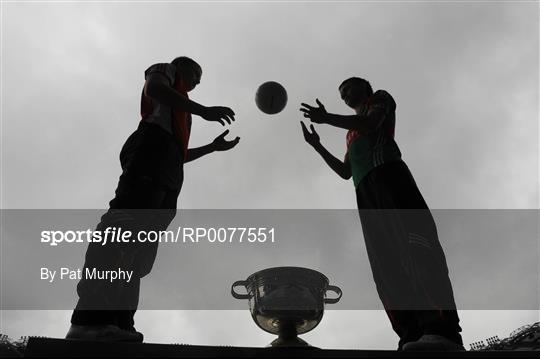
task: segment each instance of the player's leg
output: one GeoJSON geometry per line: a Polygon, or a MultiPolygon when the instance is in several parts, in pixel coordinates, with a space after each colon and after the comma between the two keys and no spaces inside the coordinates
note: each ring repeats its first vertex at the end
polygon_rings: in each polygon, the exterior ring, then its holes
{"type": "MultiPolygon", "coordinates": [[[[138,283],[140,276],[134,272],[130,282],[101,280],[82,278],[77,287],[79,300],[72,316],[71,323],[77,325],[118,325],[118,310],[125,310],[130,311],[136,309],[138,298],[138,283]]],[[[149,227],[148,218],[152,213],[152,208],[160,207],[166,195],[166,191],[149,183],[122,178],[119,182],[115,197],[110,203],[111,207],[102,217],[96,229],[102,231],[109,227],[120,228],[124,231],[129,230],[136,233],[149,227]]],[[[144,243],[108,243],[104,246],[100,243],[90,243],[86,252],[84,270],[95,268],[99,271],[116,270],[134,270],[135,258],[140,251],[153,250],[144,243]]]]}
{"type": "MultiPolygon", "coordinates": [[[[181,186],[182,173],[180,152],[175,144],[171,143],[171,137],[155,126],[150,126],[141,122],[138,129],[130,136],[124,145],[120,157],[123,171],[115,193],[115,197],[110,203],[110,209],[102,218],[97,228],[103,230],[109,227],[121,228],[136,233],[141,230],[157,227],[152,223],[154,212],[162,207],[168,191],[160,184],[168,180],[167,185],[181,186]],[[174,170],[169,171],[163,170],[167,165],[174,170]]],[[[78,284],[79,301],[72,317],[72,326],[118,325],[119,317],[124,318],[126,311],[134,312],[137,306],[140,276],[134,274],[133,282],[113,285],[102,281],[93,281],[83,280],[78,284]],[[117,311],[123,308],[124,312],[117,311]]],[[[137,252],[155,252],[155,248],[138,243],[101,246],[101,244],[89,245],[86,256],[85,267],[95,267],[103,269],[133,268],[137,252]]]]}
{"type": "MultiPolygon", "coordinates": [[[[176,215],[177,201],[183,182],[183,152],[178,142],[158,126],[141,122],[138,131],[141,135],[133,140],[134,145],[126,144],[121,153],[121,162],[125,177],[137,177],[145,183],[149,190],[134,190],[135,193],[145,192],[149,194],[147,198],[128,195],[127,197],[136,199],[137,203],[111,203],[111,206],[133,208],[142,208],[149,209],[139,221],[144,231],[165,231],[176,215]],[[159,192],[159,199],[153,195],[159,192]]],[[[157,253],[159,242],[147,242],[139,247],[133,258],[134,276],[134,285],[125,291],[125,302],[130,304],[126,310],[117,311],[116,315],[119,327],[134,332],[134,317],[138,304],[140,279],[147,275],[152,269],[157,253]]]]}
{"type": "Polygon", "coordinates": [[[443,336],[460,345],[462,344],[461,331],[445,256],[438,237],[435,221],[409,170],[403,162],[398,162],[384,167],[384,175],[380,179],[398,211],[400,221],[405,227],[408,244],[407,255],[409,259],[409,279],[416,292],[416,300],[415,304],[417,321],[422,328],[423,334],[443,336]]]}
{"type": "MultiPolygon", "coordinates": [[[[125,293],[127,302],[131,303],[129,309],[117,312],[117,318],[118,326],[123,329],[134,331],[134,316],[136,312],[139,298],[139,287],[141,279],[150,272],[154,264],[156,258],[159,242],[149,243],[144,251],[139,251],[134,260],[134,264],[137,274],[135,282],[137,286],[130,287],[125,293]]],[[[180,188],[175,190],[167,190],[161,204],[161,208],[153,211],[153,218],[151,222],[152,228],[147,228],[150,230],[163,231],[167,229],[172,221],[175,217],[177,209],[177,199],[180,192],[180,188]]]]}
{"type": "Polygon", "coordinates": [[[378,176],[378,169],[374,169],[367,177],[362,180],[356,190],[359,211],[366,248],[378,294],[389,318],[393,329],[400,338],[398,350],[402,349],[403,344],[419,339],[422,334],[421,329],[413,312],[409,310],[414,300],[414,292],[412,288],[404,266],[408,266],[403,253],[408,250],[404,240],[405,234],[394,212],[380,209],[388,206],[384,188],[379,185],[378,176]]]}

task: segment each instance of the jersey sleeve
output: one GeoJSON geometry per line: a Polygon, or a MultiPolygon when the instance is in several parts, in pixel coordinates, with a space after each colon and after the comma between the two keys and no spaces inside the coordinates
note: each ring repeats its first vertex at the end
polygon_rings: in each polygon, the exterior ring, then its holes
{"type": "Polygon", "coordinates": [[[387,92],[383,90],[377,90],[372,96],[370,100],[368,115],[372,111],[381,111],[383,115],[383,120],[391,114],[396,111],[396,104],[392,96],[387,92]]]}
{"type": "Polygon", "coordinates": [[[159,63],[151,66],[145,71],[145,80],[147,80],[150,75],[157,73],[164,75],[168,80],[171,87],[174,83],[175,79],[176,69],[174,65],[167,63],[159,63]]]}

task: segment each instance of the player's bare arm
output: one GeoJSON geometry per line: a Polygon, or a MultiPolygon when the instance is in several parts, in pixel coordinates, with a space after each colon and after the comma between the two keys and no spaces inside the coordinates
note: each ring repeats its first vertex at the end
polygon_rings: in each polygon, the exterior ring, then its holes
{"type": "Polygon", "coordinates": [[[341,161],[330,153],[320,142],[320,137],[312,124],[310,125],[311,133],[304,124],[301,120],[301,125],[305,140],[317,151],[332,170],[342,178],[346,180],[350,179],[352,175],[350,165],[348,161],[348,156],[345,157],[345,161],[341,161]]]}
{"type": "Polygon", "coordinates": [[[304,113],[304,118],[309,118],[312,122],[322,124],[327,124],[332,126],[349,130],[356,130],[364,133],[368,133],[377,129],[384,119],[384,111],[379,108],[370,109],[367,115],[361,115],[357,114],[353,115],[346,115],[332,114],[327,112],[323,104],[316,98],[317,107],[302,103],[300,111],[304,113]]]}
{"type": "Polygon", "coordinates": [[[212,142],[204,146],[193,148],[188,149],[186,160],[183,162],[188,162],[193,161],[201,157],[216,151],[226,151],[231,149],[239,143],[240,137],[237,136],[234,140],[229,140],[225,139],[225,136],[230,132],[227,130],[215,138],[212,142]]]}
{"type": "Polygon", "coordinates": [[[218,122],[222,125],[229,124],[234,120],[234,111],[228,107],[218,106],[207,107],[200,104],[187,98],[172,88],[166,76],[158,73],[153,73],[148,78],[145,84],[144,90],[146,95],[167,106],[182,110],[199,116],[208,121],[213,122],[218,122]]]}

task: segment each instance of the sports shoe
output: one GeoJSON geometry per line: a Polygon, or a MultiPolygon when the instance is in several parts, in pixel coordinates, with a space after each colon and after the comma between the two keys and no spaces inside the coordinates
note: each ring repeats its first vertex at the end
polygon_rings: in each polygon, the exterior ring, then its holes
{"type": "Polygon", "coordinates": [[[66,336],[66,339],[72,339],[94,341],[121,342],[142,342],[142,334],[137,332],[133,332],[121,329],[115,325],[76,325],[72,324],[66,336]]]}
{"type": "Polygon", "coordinates": [[[465,351],[464,346],[449,339],[443,336],[439,335],[425,334],[419,340],[407,343],[403,345],[403,351],[465,351]]]}
{"type": "Polygon", "coordinates": [[[144,339],[144,335],[140,332],[136,330],[134,326],[130,326],[129,328],[120,328],[136,335],[138,339],[137,342],[141,342],[142,343],[144,339]]]}

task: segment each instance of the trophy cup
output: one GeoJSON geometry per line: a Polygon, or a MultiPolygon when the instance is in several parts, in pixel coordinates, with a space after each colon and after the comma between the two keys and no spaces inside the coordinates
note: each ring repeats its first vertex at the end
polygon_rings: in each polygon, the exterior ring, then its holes
{"type": "Polygon", "coordinates": [[[241,299],[248,299],[250,311],[253,319],[259,327],[267,332],[278,335],[278,338],[271,343],[269,347],[309,347],[308,343],[297,336],[310,331],[318,325],[322,318],[324,310],[324,304],[333,304],[338,302],[343,294],[340,288],[329,284],[328,278],[322,274],[314,270],[298,267],[276,267],[262,270],[250,275],[245,281],[237,281],[232,284],[231,293],[234,298],[241,299]],[[236,293],[235,287],[245,286],[246,294],[236,293]],[[336,298],[327,298],[326,294],[329,290],[336,294],[336,298]]]}

